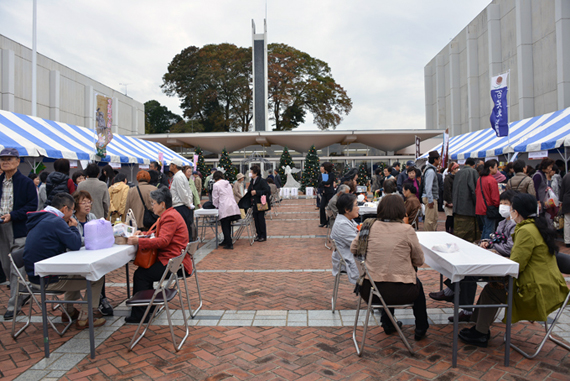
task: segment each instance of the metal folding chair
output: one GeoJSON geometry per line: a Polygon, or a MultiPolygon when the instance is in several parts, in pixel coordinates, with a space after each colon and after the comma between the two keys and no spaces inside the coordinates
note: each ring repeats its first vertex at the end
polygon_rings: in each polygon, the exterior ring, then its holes
{"type": "Polygon", "coordinates": [[[182,269],[183,277],[189,311],[191,318],[195,317],[202,307],[203,303],[197,274],[196,264],[195,262],[194,255],[198,249],[199,241],[189,242],[185,250],[186,254],[190,256],[192,263],[192,271],[186,278],[186,275],[183,266],[182,269]],[[198,308],[194,311],[192,311],[187,283],[186,283],[187,277],[192,277],[193,275],[196,283],[199,300],[199,304],[198,308]]]}
{"type": "Polygon", "coordinates": [[[153,306],[160,306],[165,308],[169,325],[173,344],[176,351],[179,351],[189,335],[189,328],[180,288],[179,283],[178,272],[181,268],[185,286],[186,284],[186,274],[182,265],[182,261],[186,255],[188,246],[178,257],[170,259],[156,289],[138,291],[131,299],[127,300],[126,305],[130,307],[147,307],[143,316],[134,334],[129,347],[129,352],[143,338],[150,325],[154,320],[162,308],[153,310],[149,319],[143,332],[139,335],[139,332],[145,320],[153,306]],[[186,331],[185,335],[178,346],[177,346],[170,314],[168,303],[174,299],[178,295],[186,331]],[[167,279],[168,273],[171,276],[167,279]]]}
{"type": "MultiPolygon", "coordinates": [[[[338,289],[340,281],[341,271],[342,268],[348,269],[348,267],[344,259],[340,254],[339,252],[340,259],[340,263],[339,270],[336,276],[335,275],[335,279],[333,287],[333,294],[331,300],[331,305],[332,313],[335,313],[335,310],[338,293],[338,289]]],[[[333,238],[332,240],[331,238],[331,247],[333,252],[338,251],[337,248],[336,243],[333,238]]]]}
{"type": "Polygon", "coordinates": [[[232,243],[236,243],[241,236],[244,231],[246,231],[249,237],[250,246],[254,244],[255,231],[252,227],[253,219],[253,208],[249,208],[246,214],[245,218],[232,222],[232,229],[237,226],[238,230],[233,233],[232,238],[232,243]]]}
{"type": "MultiPolygon", "coordinates": [[[[24,249],[20,249],[8,255],[11,263],[11,271],[14,271],[18,277],[18,288],[16,293],[15,306],[19,306],[19,298],[22,296],[30,296],[29,306],[29,310],[25,324],[16,333],[17,314],[13,317],[11,335],[15,339],[31,324],[32,308],[34,303],[41,309],[41,304],[36,296],[41,294],[41,289],[37,286],[26,281],[21,273],[20,274],[19,268],[24,267],[24,261],[23,259],[24,249]],[[25,290],[20,289],[23,286],[25,290]]],[[[59,304],[52,309],[54,310],[58,308],[62,310],[65,315],[67,315],[69,323],[64,327],[62,331],[59,331],[50,318],[48,321],[54,330],[61,336],[64,334],[73,323],[71,317],[65,308],[64,308],[59,304]]],[[[54,298],[65,293],[65,291],[46,291],[46,296],[50,296],[54,298]]]]}
{"type": "Polygon", "coordinates": [[[531,355],[527,353],[520,348],[514,345],[511,340],[510,347],[512,348],[521,354],[528,359],[532,359],[536,357],[542,349],[547,340],[549,339],[558,345],[570,351],[570,346],[566,343],[551,336],[552,332],[560,317],[563,313],[568,304],[570,297],[570,292],[566,298],[563,304],[559,309],[549,327],[548,325],[548,321],[543,322],[545,327],[545,334],[537,348],[535,352],[531,355]]]}
{"type": "Polygon", "coordinates": [[[361,274],[364,273],[370,282],[371,286],[369,299],[367,305],[366,315],[363,327],[363,336],[360,344],[359,344],[356,336],[358,324],[360,309],[362,298],[361,296],[357,296],[356,314],[352,337],[358,357],[362,355],[364,347],[370,314],[373,309],[383,309],[389,318],[409,352],[413,355],[414,353],[408,341],[402,332],[389,308],[409,308],[413,307],[413,304],[394,305],[387,305],[384,300],[381,294],[377,288],[369,273],[364,259],[355,257],[357,265],[361,266],[361,274]],[[379,304],[373,304],[373,296],[377,296],[381,303],[379,304]]]}
{"type": "Polygon", "coordinates": [[[415,230],[418,230],[419,227],[418,222],[419,224],[419,219],[421,212],[421,207],[417,212],[414,218],[411,223],[415,230]]]}

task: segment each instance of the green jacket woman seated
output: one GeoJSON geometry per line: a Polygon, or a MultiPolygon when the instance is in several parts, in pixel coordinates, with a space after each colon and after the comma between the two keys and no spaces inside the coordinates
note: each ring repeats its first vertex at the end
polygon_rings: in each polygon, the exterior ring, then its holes
{"type": "MultiPolygon", "coordinates": [[[[549,314],[561,307],[569,291],[565,281],[558,267],[556,257],[557,246],[555,242],[556,232],[549,227],[545,218],[536,215],[537,205],[536,198],[528,194],[516,194],[512,200],[511,219],[517,223],[513,237],[514,243],[511,253],[510,259],[519,263],[519,275],[514,284],[512,320],[513,323],[523,320],[540,321],[546,321],[549,314]]],[[[466,328],[459,333],[459,338],[466,343],[483,347],[487,346],[490,335],[489,329],[494,320],[498,308],[481,308],[474,311],[472,319],[476,321],[476,325],[470,328],[466,328]]],[[[477,304],[505,304],[507,296],[506,288],[496,283],[489,283],[484,287],[477,304]]]]}

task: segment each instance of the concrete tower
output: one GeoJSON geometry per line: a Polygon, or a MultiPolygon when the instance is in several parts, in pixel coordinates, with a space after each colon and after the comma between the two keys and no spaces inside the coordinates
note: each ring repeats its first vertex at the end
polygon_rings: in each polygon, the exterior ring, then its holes
{"type": "Polygon", "coordinates": [[[253,123],[255,131],[270,131],[268,116],[268,68],[267,45],[267,28],[266,21],[264,18],[264,33],[256,34],[255,22],[252,19],[252,44],[253,90],[253,123]]]}

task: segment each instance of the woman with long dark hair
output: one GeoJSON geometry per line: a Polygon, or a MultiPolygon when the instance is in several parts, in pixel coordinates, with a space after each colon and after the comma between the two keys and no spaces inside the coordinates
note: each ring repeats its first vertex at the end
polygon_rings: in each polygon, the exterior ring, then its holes
{"type": "MultiPolygon", "coordinates": [[[[565,281],[558,267],[556,258],[557,246],[555,241],[557,232],[550,228],[545,218],[537,215],[537,200],[530,194],[516,194],[512,200],[511,217],[517,224],[514,235],[514,244],[511,251],[510,259],[519,263],[519,276],[514,281],[512,324],[521,320],[546,321],[549,314],[559,308],[564,301],[569,291],[565,281]]],[[[472,319],[476,321],[476,325],[470,328],[463,329],[459,334],[459,338],[466,343],[483,347],[487,346],[490,336],[490,328],[495,318],[497,308],[478,308],[473,312],[472,319]]],[[[503,284],[489,283],[484,287],[477,304],[506,304],[507,291],[503,284]]]]}
{"type": "Polygon", "coordinates": [[[554,165],[554,161],[549,158],[544,158],[539,165],[537,171],[532,175],[532,179],[534,183],[534,187],[536,192],[536,198],[541,208],[544,207],[544,202],[548,186],[548,180],[546,174],[551,172],[554,165]]]}
{"type": "Polygon", "coordinates": [[[498,169],[498,161],[493,159],[486,161],[480,173],[480,177],[476,184],[476,214],[482,223],[482,234],[481,239],[489,239],[490,234],[494,232],[496,220],[488,218],[486,214],[488,207],[494,206],[494,207],[498,208],[500,203],[499,196],[498,184],[493,175],[497,173],[498,169]]]}
{"type": "Polygon", "coordinates": [[[101,176],[100,174],[99,180],[105,182],[108,188],[114,183],[113,180],[116,174],[115,173],[114,169],[108,164],[103,167],[101,171],[101,176]]]}
{"type": "Polygon", "coordinates": [[[326,215],[325,209],[328,203],[335,193],[334,184],[335,180],[336,180],[333,169],[334,169],[333,164],[329,162],[326,162],[320,165],[323,170],[321,174],[321,181],[318,187],[323,189],[320,205],[320,223],[319,227],[325,227],[328,223],[326,215]]]}

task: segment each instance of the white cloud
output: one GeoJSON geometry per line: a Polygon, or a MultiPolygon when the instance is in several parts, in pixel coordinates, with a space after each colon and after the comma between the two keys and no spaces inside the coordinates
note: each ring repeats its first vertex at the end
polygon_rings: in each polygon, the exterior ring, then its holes
{"type": "MultiPolygon", "coordinates": [[[[353,109],[338,129],[399,128],[425,128],[424,108],[423,67],[488,4],[490,0],[411,0],[397,1],[375,0],[268,0],[268,41],[288,44],[328,63],[337,82],[346,89],[354,104],[353,109]]],[[[128,95],[141,102],[155,99],[181,115],[178,99],[165,96],[161,91],[162,77],[173,57],[187,46],[226,42],[242,46],[251,46],[251,19],[255,20],[259,32],[263,27],[266,3],[262,0],[161,1],[149,0],[100,0],[95,2],[64,0],[38,0],[38,52],[113,88],[124,89],[119,83],[128,83],[128,95]]],[[[0,5],[0,34],[31,47],[32,0],[1,0],[0,5]]],[[[302,129],[315,129],[309,117],[302,129]]]]}

